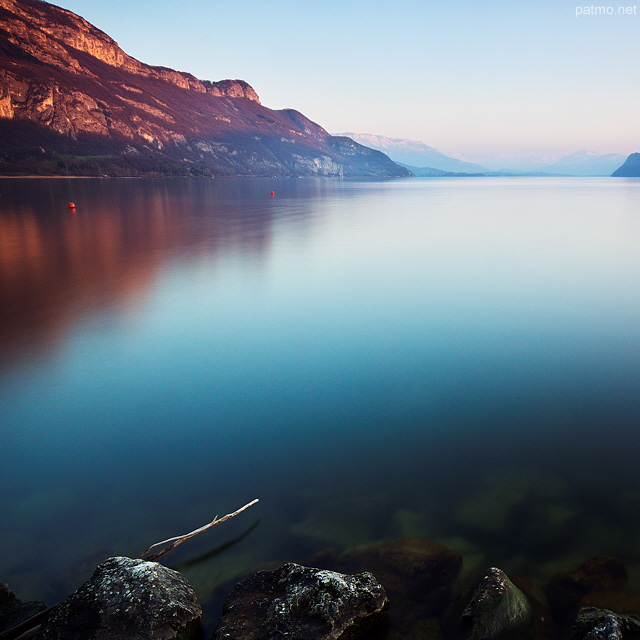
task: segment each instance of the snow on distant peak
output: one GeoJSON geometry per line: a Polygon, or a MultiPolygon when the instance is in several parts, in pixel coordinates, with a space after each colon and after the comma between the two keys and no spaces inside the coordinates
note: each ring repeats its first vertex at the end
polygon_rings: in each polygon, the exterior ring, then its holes
{"type": "Polygon", "coordinates": [[[373,145],[379,148],[403,148],[409,150],[415,150],[437,152],[439,153],[438,149],[430,146],[420,141],[415,140],[389,137],[376,134],[362,133],[346,132],[344,133],[337,133],[332,135],[348,137],[366,146],[373,145]]]}

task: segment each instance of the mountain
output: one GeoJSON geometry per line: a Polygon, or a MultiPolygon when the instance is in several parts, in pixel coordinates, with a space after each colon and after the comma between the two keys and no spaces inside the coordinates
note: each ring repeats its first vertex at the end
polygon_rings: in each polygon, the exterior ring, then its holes
{"type": "Polygon", "coordinates": [[[640,177],[640,153],[632,153],[627,158],[623,164],[611,174],[614,177],[640,177]]]}
{"type": "Polygon", "coordinates": [[[393,160],[406,165],[435,169],[448,172],[463,173],[480,173],[487,170],[480,165],[463,161],[444,155],[436,149],[421,142],[413,140],[387,137],[379,135],[363,133],[341,133],[336,135],[348,137],[363,145],[380,151],[386,154],[393,160]]]}
{"type": "Polygon", "coordinates": [[[524,156],[514,155],[506,153],[464,153],[461,159],[470,162],[477,163],[486,168],[487,171],[492,172],[516,175],[523,174],[534,174],[543,175],[548,165],[557,161],[557,157],[552,158],[530,155],[524,156]]]}
{"type": "Polygon", "coordinates": [[[399,162],[396,163],[406,168],[416,177],[468,177],[485,176],[490,174],[484,173],[451,172],[429,167],[416,167],[399,162]]]}
{"type": "Polygon", "coordinates": [[[535,156],[517,156],[502,154],[464,155],[467,160],[479,162],[492,172],[500,172],[525,175],[603,176],[607,176],[624,161],[624,156],[619,154],[601,154],[583,150],[558,158],[535,156]]]}
{"type": "Polygon", "coordinates": [[[293,109],[272,110],[262,105],[255,90],[242,80],[207,81],[171,69],[146,65],[126,54],[110,37],[74,13],[40,0],[0,0],[0,173],[86,174],[135,175],[145,174],[244,175],[411,176],[379,151],[367,148],[345,137],[335,136],[293,109]]]}
{"type": "Polygon", "coordinates": [[[624,156],[620,154],[604,154],[604,155],[583,150],[563,157],[556,162],[548,165],[544,168],[545,172],[574,176],[609,176],[624,160],[624,156]]]}

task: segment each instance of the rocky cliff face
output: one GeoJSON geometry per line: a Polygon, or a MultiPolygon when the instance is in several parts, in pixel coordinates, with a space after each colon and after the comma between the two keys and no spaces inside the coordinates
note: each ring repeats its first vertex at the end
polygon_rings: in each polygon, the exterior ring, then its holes
{"type": "Polygon", "coordinates": [[[126,174],[136,166],[157,165],[156,172],[237,175],[408,175],[406,171],[384,156],[344,138],[331,137],[324,129],[293,110],[274,111],[262,106],[254,89],[242,80],[206,81],[171,69],[146,65],[126,54],[109,36],[71,12],[39,0],[0,0],[0,171],[8,174],[24,165],[40,167],[44,173],[72,173],[80,166],[77,157],[101,156],[106,172],[119,165],[126,174]],[[126,159],[121,162],[104,161],[104,157],[126,159]],[[59,159],[65,155],[64,168],[59,159]]]}

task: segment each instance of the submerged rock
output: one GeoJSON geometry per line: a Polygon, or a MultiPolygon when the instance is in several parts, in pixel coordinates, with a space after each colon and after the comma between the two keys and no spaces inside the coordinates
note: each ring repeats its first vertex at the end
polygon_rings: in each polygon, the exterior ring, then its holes
{"type": "Polygon", "coordinates": [[[459,583],[466,585],[475,584],[479,578],[483,575],[488,565],[486,555],[483,549],[470,540],[460,536],[453,536],[451,537],[438,539],[438,542],[450,550],[458,552],[462,555],[462,567],[459,575],[457,579],[459,583]]]}
{"type": "Polygon", "coordinates": [[[379,496],[351,497],[338,499],[312,506],[304,519],[292,526],[291,531],[292,535],[299,537],[310,542],[315,548],[318,544],[335,546],[340,549],[374,540],[380,536],[381,520],[380,514],[388,511],[388,498],[384,495],[379,496]]]}
{"type": "Polygon", "coordinates": [[[291,640],[342,640],[359,638],[384,620],[389,603],[383,588],[370,573],[349,576],[326,570],[320,570],[289,563],[274,571],[261,571],[235,586],[225,602],[222,618],[211,640],[265,640],[273,638],[287,638],[291,640]]]}
{"type": "Polygon", "coordinates": [[[615,592],[623,588],[628,583],[628,575],[625,565],[619,559],[606,555],[601,555],[588,560],[575,570],[562,572],[552,576],[545,589],[553,615],[560,624],[568,627],[573,621],[578,611],[583,604],[596,604],[594,598],[597,594],[615,592]]]}
{"type": "Polygon", "coordinates": [[[451,550],[436,542],[414,538],[400,538],[354,547],[344,552],[337,560],[336,567],[343,572],[371,571],[385,589],[390,601],[388,638],[412,638],[419,640],[430,640],[441,637],[440,618],[451,601],[452,586],[460,571],[462,562],[461,554],[451,550]]]}
{"type": "Polygon", "coordinates": [[[557,476],[534,469],[519,469],[506,468],[495,470],[485,476],[474,493],[461,502],[455,510],[454,518],[458,524],[485,535],[498,536],[507,538],[515,534],[522,535],[521,531],[514,532],[514,528],[519,530],[532,514],[528,513],[530,506],[540,504],[561,506],[566,493],[566,482],[557,476]]]}
{"type": "Polygon", "coordinates": [[[23,602],[16,597],[7,584],[0,582],[0,632],[11,629],[21,623],[38,613],[46,608],[45,604],[35,601],[23,602]]]}
{"type": "Polygon", "coordinates": [[[385,538],[412,538],[433,539],[438,536],[438,528],[436,519],[421,511],[400,508],[395,511],[390,518],[385,529],[385,538]]]}
{"type": "Polygon", "coordinates": [[[123,557],[112,557],[98,566],[89,580],[81,586],[52,613],[37,635],[38,640],[105,640],[109,639],[146,640],[189,640],[197,637],[201,610],[192,588],[180,574],[157,563],[123,557]]]}
{"type": "Polygon", "coordinates": [[[413,538],[403,538],[354,547],[344,552],[338,559],[338,570],[348,572],[369,571],[380,581],[392,603],[393,614],[408,617],[438,617],[448,604],[452,585],[460,571],[462,562],[461,554],[450,550],[436,542],[413,538]]]}
{"type": "Polygon", "coordinates": [[[572,640],[628,640],[640,638],[640,620],[637,616],[616,614],[609,610],[587,607],[580,610],[572,629],[571,636],[572,640]]]}
{"type": "Polygon", "coordinates": [[[623,591],[604,591],[600,592],[594,592],[586,595],[582,598],[581,603],[584,607],[593,607],[601,609],[608,609],[615,612],[632,613],[640,614],[640,593],[623,591]]]}
{"type": "Polygon", "coordinates": [[[518,632],[532,621],[533,612],[527,597],[512,583],[504,572],[497,568],[490,568],[485,576],[476,588],[470,601],[462,615],[464,619],[471,621],[473,628],[472,638],[480,640],[486,640],[502,637],[513,632],[518,632]]]}

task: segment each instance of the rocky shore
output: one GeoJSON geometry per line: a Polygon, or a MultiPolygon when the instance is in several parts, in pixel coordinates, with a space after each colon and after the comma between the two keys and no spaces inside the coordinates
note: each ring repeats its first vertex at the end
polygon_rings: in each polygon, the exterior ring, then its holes
{"type": "MultiPolygon", "coordinates": [[[[480,580],[465,584],[462,556],[439,543],[417,538],[398,538],[349,548],[339,555],[328,550],[309,559],[309,566],[291,563],[253,573],[238,582],[229,591],[216,630],[205,640],[267,640],[286,637],[292,640],[468,640],[510,639],[611,640],[640,638],[640,594],[626,591],[628,576],[624,563],[611,556],[597,556],[553,576],[542,586],[524,577],[508,576],[496,566],[488,568],[480,580]]],[[[43,603],[21,602],[4,583],[0,585],[0,639],[5,640],[112,640],[202,640],[205,636],[201,627],[202,608],[190,583],[179,573],[156,562],[114,556],[99,564],[90,579],[59,604],[47,610],[43,603]],[[40,611],[40,617],[24,622],[40,611]]]]}

